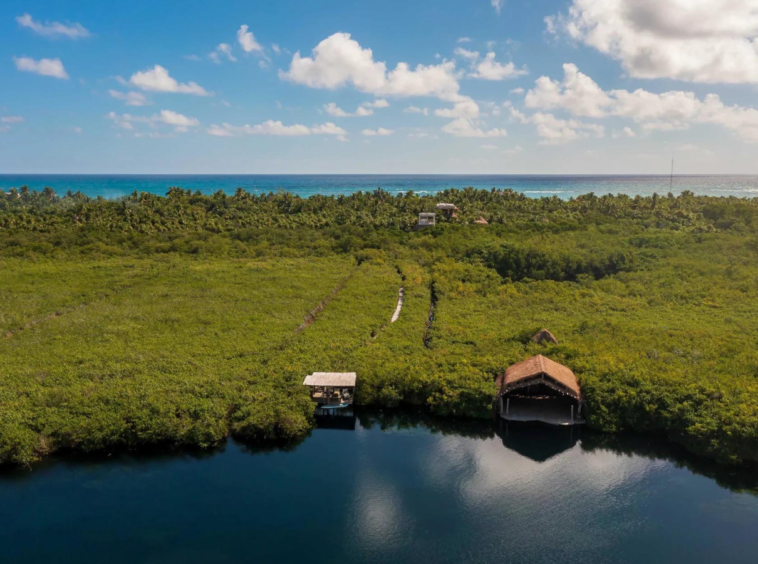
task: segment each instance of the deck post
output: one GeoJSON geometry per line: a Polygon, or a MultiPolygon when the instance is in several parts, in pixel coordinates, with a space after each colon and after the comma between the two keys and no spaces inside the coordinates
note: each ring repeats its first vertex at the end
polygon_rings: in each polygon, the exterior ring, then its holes
{"type": "Polygon", "coordinates": [[[572,403],[571,408],[571,421],[573,424],[574,420],[574,407],[572,403]]]}
{"type": "Polygon", "coordinates": [[[503,396],[500,396],[499,401],[499,413],[502,417],[503,411],[503,396]]]}
{"type": "Polygon", "coordinates": [[[507,398],[506,401],[506,416],[509,416],[509,408],[510,398],[507,398]]]}

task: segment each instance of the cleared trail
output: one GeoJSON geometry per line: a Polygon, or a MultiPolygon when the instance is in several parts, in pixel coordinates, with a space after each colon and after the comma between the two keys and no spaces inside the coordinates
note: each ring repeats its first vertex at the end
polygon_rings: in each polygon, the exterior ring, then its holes
{"type": "Polygon", "coordinates": [[[404,297],[404,287],[400,287],[398,301],[396,309],[393,314],[390,322],[393,323],[398,320],[402,309],[404,297]]]}

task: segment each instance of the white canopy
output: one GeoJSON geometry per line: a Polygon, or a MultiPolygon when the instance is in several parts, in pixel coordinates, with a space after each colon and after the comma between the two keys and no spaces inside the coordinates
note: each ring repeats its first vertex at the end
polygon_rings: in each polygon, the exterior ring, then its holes
{"type": "Polygon", "coordinates": [[[324,372],[314,372],[314,373],[305,377],[303,384],[307,386],[340,388],[345,387],[355,387],[356,377],[356,373],[352,372],[348,373],[324,372]]]}

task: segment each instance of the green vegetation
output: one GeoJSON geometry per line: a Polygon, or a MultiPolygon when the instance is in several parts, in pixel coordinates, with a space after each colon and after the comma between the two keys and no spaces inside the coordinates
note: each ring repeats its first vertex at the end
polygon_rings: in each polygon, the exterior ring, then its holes
{"type": "Polygon", "coordinates": [[[727,462],[758,461],[758,200],[682,196],[585,196],[572,200],[530,199],[509,191],[448,190],[434,198],[381,192],[303,199],[288,194],[205,196],[173,188],[165,198],[140,193],[115,201],[24,190],[0,196],[0,462],[27,464],[57,449],[98,450],[160,444],[209,447],[230,434],[255,441],[287,441],[303,435],[312,425],[312,407],[301,381],[306,373],[322,370],[359,372],[358,402],[380,406],[417,405],[441,415],[489,418],[497,374],[510,364],[540,352],[573,368],[580,380],[591,427],[608,431],[631,429],[664,432],[694,452],[727,462]],[[456,218],[438,217],[438,227],[412,232],[418,212],[432,210],[437,201],[451,201],[461,208],[456,218]],[[543,326],[552,330],[561,344],[540,347],[528,338],[543,326]],[[401,285],[406,292],[399,321],[390,323],[401,285]],[[481,216],[489,226],[472,224],[481,216]]]}

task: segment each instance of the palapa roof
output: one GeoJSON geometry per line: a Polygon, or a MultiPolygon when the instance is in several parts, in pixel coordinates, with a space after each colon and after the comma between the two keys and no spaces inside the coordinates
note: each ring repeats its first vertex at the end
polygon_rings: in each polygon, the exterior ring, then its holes
{"type": "Polygon", "coordinates": [[[348,373],[326,372],[314,372],[314,373],[305,377],[303,384],[307,386],[324,387],[355,387],[356,379],[356,373],[352,372],[348,373]]]}
{"type": "Polygon", "coordinates": [[[476,224],[488,225],[488,221],[485,218],[481,217],[473,221],[476,224]]]}
{"type": "Polygon", "coordinates": [[[569,368],[541,355],[537,355],[528,359],[508,367],[505,372],[496,380],[499,385],[499,395],[503,394],[509,390],[518,387],[518,383],[523,380],[527,380],[543,375],[556,382],[569,391],[577,398],[581,397],[580,388],[575,375],[569,368]]]}
{"type": "Polygon", "coordinates": [[[436,209],[443,210],[456,210],[458,209],[454,204],[450,203],[440,203],[436,204],[436,209]]]}
{"type": "Polygon", "coordinates": [[[554,335],[548,330],[543,328],[534,335],[531,339],[533,342],[542,343],[548,342],[558,344],[558,341],[554,335]]]}

